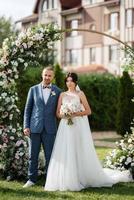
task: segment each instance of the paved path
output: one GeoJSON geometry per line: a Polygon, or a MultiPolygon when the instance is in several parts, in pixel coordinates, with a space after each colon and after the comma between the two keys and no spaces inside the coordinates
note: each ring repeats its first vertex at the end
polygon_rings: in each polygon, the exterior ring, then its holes
{"type": "Polygon", "coordinates": [[[114,148],[116,146],[115,141],[117,141],[122,137],[119,135],[117,135],[117,133],[113,131],[100,131],[98,132],[92,132],[92,136],[94,141],[95,146],[111,147],[114,148]]]}

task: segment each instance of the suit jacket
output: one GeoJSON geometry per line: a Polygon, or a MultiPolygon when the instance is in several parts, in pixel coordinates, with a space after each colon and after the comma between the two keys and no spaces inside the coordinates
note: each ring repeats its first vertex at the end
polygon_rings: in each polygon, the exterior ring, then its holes
{"type": "Polygon", "coordinates": [[[56,120],[56,110],[59,96],[61,91],[56,85],[52,84],[50,95],[46,104],[45,103],[43,96],[42,88],[42,84],[41,83],[39,84],[34,86],[30,88],[27,99],[25,107],[24,116],[24,129],[26,128],[30,128],[31,133],[41,133],[44,128],[47,134],[56,134],[57,129],[56,120]]]}

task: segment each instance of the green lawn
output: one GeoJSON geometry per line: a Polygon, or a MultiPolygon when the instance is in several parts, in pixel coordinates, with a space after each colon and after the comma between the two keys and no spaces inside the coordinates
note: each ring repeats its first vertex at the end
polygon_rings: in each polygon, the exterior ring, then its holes
{"type": "MultiPolygon", "coordinates": [[[[73,199],[82,200],[134,200],[134,183],[122,183],[114,185],[112,188],[89,188],[84,190],[80,192],[45,192],[43,189],[43,181],[39,181],[37,185],[31,188],[25,189],[21,188],[24,183],[25,182],[15,182],[17,181],[8,182],[1,179],[0,182],[0,200],[42,200],[46,199],[51,200],[55,199],[60,200],[65,199],[69,200],[73,199]]],[[[103,160],[105,156],[110,149],[111,148],[96,147],[97,153],[100,159],[103,160]]]]}
{"type": "Polygon", "coordinates": [[[40,200],[47,199],[51,200],[56,199],[62,200],[60,199],[76,199],[78,200],[82,199],[87,200],[85,199],[94,200],[130,200],[134,199],[134,184],[132,183],[125,183],[127,184],[122,183],[115,185],[111,188],[91,188],[84,190],[80,192],[47,192],[43,191],[43,189],[42,184],[40,184],[31,188],[27,189],[23,189],[22,187],[23,183],[19,182],[14,182],[16,181],[10,182],[4,181],[0,181],[0,200],[23,200],[21,199],[28,200],[40,200]]]}
{"type": "Polygon", "coordinates": [[[112,148],[104,147],[96,147],[96,151],[98,156],[100,160],[104,160],[104,159],[108,153],[109,152],[113,149],[112,148]]]}
{"type": "Polygon", "coordinates": [[[115,143],[116,142],[120,140],[120,138],[102,138],[100,139],[101,138],[97,139],[98,141],[111,142],[115,143]]]}

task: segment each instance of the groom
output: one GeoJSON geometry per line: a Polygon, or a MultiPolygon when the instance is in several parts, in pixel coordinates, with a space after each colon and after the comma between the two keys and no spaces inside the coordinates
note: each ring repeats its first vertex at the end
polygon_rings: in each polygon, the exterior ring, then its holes
{"type": "Polygon", "coordinates": [[[56,133],[57,129],[56,124],[56,111],[58,99],[61,91],[56,85],[52,84],[52,81],[54,77],[54,72],[52,67],[46,67],[42,72],[42,81],[41,83],[30,88],[28,95],[24,113],[24,134],[25,136],[29,136],[30,140],[29,163],[28,175],[29,179],[23,187],[24,188],[29,187],[35,184],[37,179],[38,171],[38,160],[41,144],[42,144],[44,151],[46,163],[45,168],[45,177],[47,172],[48,166],[52,151],[56,133]]]}

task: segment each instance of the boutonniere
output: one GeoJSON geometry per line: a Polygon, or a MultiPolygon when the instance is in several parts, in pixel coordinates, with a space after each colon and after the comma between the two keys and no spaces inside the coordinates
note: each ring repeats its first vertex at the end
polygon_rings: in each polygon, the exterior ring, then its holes
{"type": "Polygon", "coordinates": [[[51,91],[51,96],[55,96],[56,95],[55,91],[51,91]]]}

